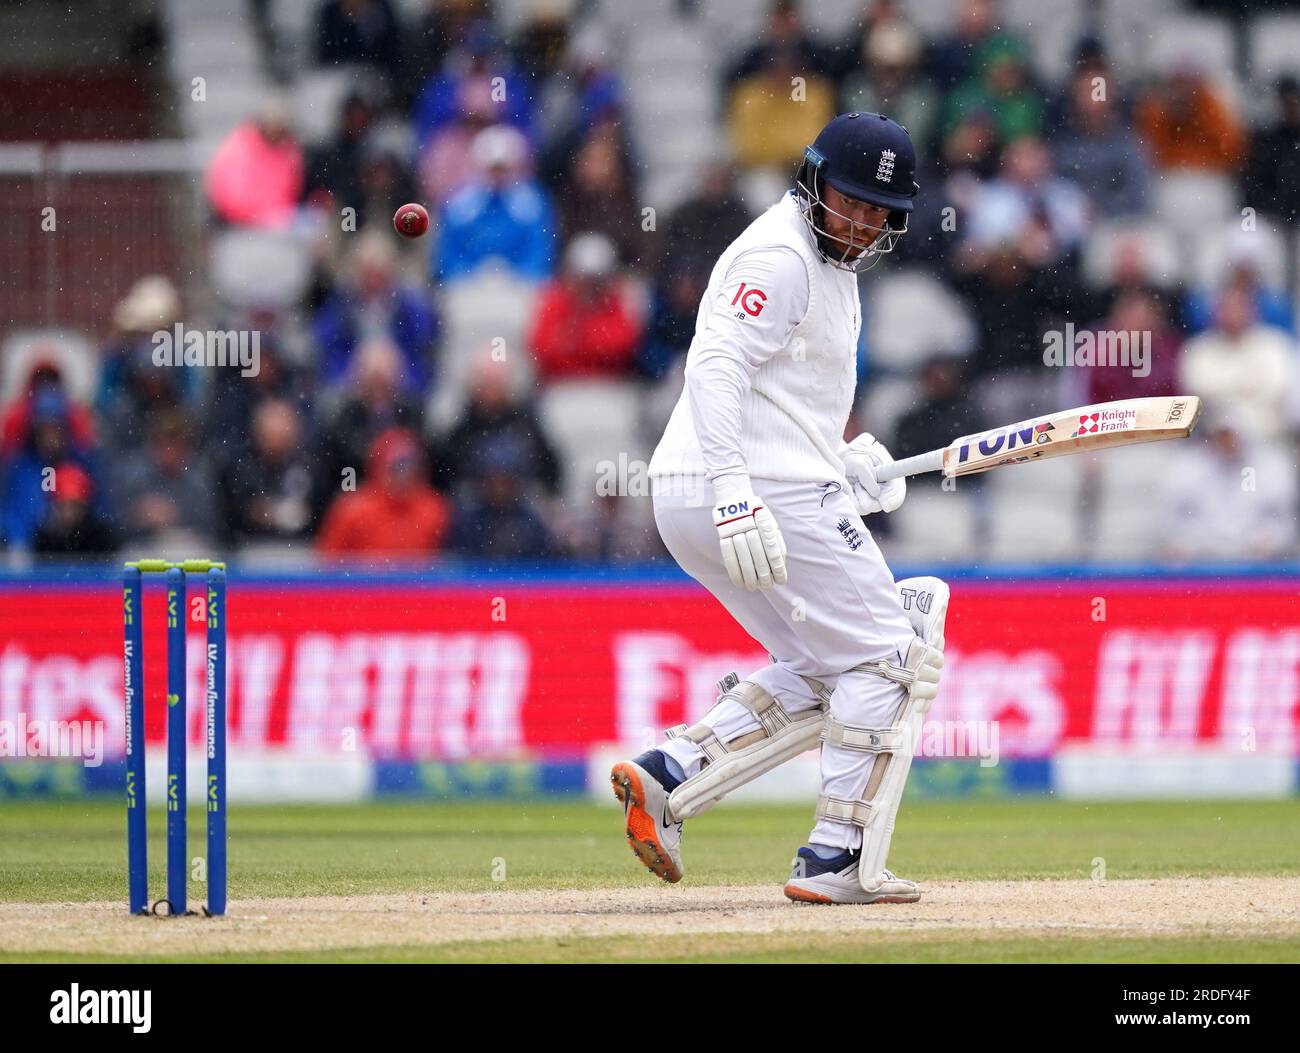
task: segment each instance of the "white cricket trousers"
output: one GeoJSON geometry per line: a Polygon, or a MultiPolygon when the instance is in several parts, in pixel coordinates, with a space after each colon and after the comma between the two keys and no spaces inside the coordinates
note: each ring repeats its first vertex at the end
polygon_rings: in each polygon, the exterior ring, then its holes
{"type": "MultiPolygon", "coordinates": [[[[849,669],[882,658],[900,666],[914,633],[882,555],[840,483],[793,483],[753,478],[754,491],[771,511],[787,545],[788,583],[752,592],[731,583],[722,561],[718,534],[712,520],[712,487],[700,477],[655,479],[654,511],[658,529],[670,553],[685,572],[706,587],[775,661],[744,678],[762,685],[792,715],[820,702],[802,676],[814,677],[831,690],[830,714],[847,725],[891,726],[905,698],[904,687],[874,674],[849,669]]],[[[822,793],[839,798],[861,800],[874,758],[872,754],[824,744],[821,749],[822,793]]],[[[760,727],[749,710],[728,700],[713,709],[704,720],[724,743],[760,727]]],[[[861,830],[854,825],[818,819],[809,840],[818,844],[855,849],[861,845],[861,830]]],[[[694,743],[678,738],[659,746],[680,764],[688,778],[698,772],[704,755],[694,743]]]]}

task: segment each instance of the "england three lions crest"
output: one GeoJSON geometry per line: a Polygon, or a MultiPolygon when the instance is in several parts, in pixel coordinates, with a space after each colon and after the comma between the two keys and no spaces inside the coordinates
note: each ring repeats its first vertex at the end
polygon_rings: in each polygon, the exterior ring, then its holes
{"type": "Polygon", "coordinates": [[[895,151],[887,149],[882,151],[876,175],[877,180],[884,183],[889,183],[892,179],[896,157],[895,151]]]}

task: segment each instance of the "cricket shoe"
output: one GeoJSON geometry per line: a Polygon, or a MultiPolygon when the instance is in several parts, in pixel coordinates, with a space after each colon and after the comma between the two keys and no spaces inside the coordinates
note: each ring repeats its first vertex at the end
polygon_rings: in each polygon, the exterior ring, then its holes
{"type": "Polygon", "coordinates": [[[615,796],[624,804],[627,839],[633,851],[649,870],[667,882],[675,883],[681,880],[683,872],[680,850],[682,823],[673,819],[668,803],[672,785],[679,782],[667,771],[663,754],[656,750],[651,750],[633,760],[616,763],[610,774],[615,796]]]}
{"type": "Polygon", "coordinates": [[[828,904],[909,903],[918,901],[922,892],[915,882],[897,877],[887,870],[882,870],[871,888],[865,890],[860,883],[858,874],[860,850],[847,850],[829,859],[822,859],[810,847],[800,847],[794,860],[791,877],[784,888],[785,896],[794,902],[828,904]]]}

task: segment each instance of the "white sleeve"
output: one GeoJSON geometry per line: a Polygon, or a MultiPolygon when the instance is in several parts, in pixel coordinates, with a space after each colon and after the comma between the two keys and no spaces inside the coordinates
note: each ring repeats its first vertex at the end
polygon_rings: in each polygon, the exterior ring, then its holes
{"type": "Polygon", "coordinates": [[[708,478],[716,485],[749,490],[748,474],[741,450],[742,399],[759,367],[787,345],[796,326],[803,320],[809,306],[809,279],[803,258],[792,247],[772,246],[742,252],[730,265],[707,323],[685,372],[686,388],[708,478]]]}

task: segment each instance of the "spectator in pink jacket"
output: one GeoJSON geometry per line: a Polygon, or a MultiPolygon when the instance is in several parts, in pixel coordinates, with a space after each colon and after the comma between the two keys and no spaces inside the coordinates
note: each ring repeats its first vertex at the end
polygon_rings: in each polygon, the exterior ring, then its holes
{"type": "Polygon", "coordinates": [[[291,132],[287,107],[278,99],[273,99],[264,106],[257,117],[236,127],[221,144],[208,169],[205,185],[208,198],[219,220],[230,224],[257,227],[280,227],[288,225],[304,191],[304,165],[301,147],[291,132]]]}

